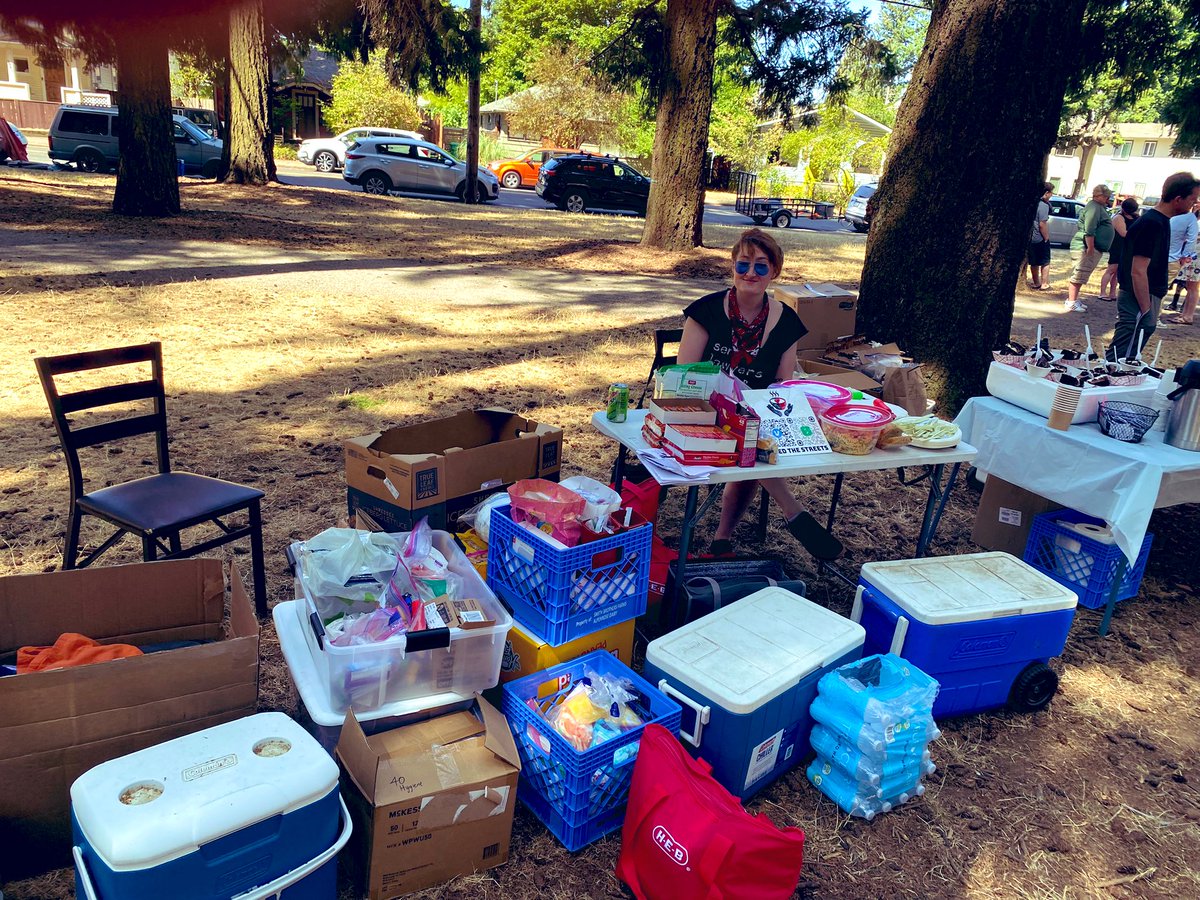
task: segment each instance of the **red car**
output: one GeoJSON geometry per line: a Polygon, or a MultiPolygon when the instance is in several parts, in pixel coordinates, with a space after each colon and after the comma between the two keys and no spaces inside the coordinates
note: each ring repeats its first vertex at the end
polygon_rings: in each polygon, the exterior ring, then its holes
{"type": "Polygon", "coordinates": [[[514,159],[493,161],[486,166],[497,176],[504,188],[533,187],[537,182],[542,164],[551,158],[579,151],[562,148],[539,148],[530,151],[514,159]]]}

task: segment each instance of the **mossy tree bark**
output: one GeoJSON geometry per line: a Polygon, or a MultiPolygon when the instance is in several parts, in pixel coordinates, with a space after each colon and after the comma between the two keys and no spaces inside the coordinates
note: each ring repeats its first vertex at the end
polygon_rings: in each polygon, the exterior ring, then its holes
{"type": "Polygon", "coordinates": [[[165,36],[149,30],[117,29],[115,39],[116,62],[120,77],[120,114],[116,117],[120,154],[112,211],[121,215],[152,217],[172,216],[180,212],[180,204],[172,123],[168,52],[165,36]]]}
{"type": "Polygon", "coordinates": [[[1085,0],[938,0],[933,9],[924,48],[897,116],[870,234],[860,293],[860,327],[876,340],[894,340],[915,358],[925,362],[944,410],[955,411],[967,397],[983,393],[990,351],[1007,339],[1012,321],[1016,283],[1027,247],[1044,159],[1055,143],[1068,75],[1075,66],[1085,0]]]}
{"type": "Polygon", "coordinates": [[[223,163],[219,180],[228,183],[260,185],[277,180],[273,149],[274,140],[270,127],[270,74],[262,0],[242,0],[230,8],[229,17],[228,106],[229,112],[227,140],[229,157],[223,163]]]}
{"type": "Polygon", "coordinates": [[[666,73],[658,109],[653,160],[653,175],[642,246],[673,250],[687,250],[702,244],[703,180],[713,93],[713,78],[718,0],[668,0],[665,43],[667,59],[666,73]]]}

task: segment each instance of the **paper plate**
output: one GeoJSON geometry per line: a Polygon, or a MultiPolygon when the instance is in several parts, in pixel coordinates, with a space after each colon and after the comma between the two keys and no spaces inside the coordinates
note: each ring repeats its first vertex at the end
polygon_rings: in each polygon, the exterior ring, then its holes
{"type": "MultiPolygon", "coordinates": [[[[949,422],[943,422],[947,425],[953,427],[953,432],[944,438],[923,440],[914,436],[910,446],[922,449],[943,449],[956,446],[962,439],[961,429],[949,422]]],[[[908,423],[914,423],[937,417],[931,416],[908,416],[897,420],[896,424],[902,426],[908,423]]]]}

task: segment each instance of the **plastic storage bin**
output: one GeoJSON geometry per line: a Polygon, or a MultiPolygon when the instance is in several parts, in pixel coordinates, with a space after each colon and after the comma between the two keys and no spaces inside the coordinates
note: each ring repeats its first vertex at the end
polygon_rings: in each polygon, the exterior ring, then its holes
{"type": "MultiPolygon", "coordinates": [[[[1079,593],[1079,605],[1089,608],[1100,608],[1106,605],[1123,553],[1117,545],[1084,534],[1068,525],[1081,524],[1103,526],[1103,521],[1068,508],[1038,515],[1034,519],[1024,554],[1024,560],[1059,583],[1079,593]]],[[[1134,564],[1126,567],[1117,596],[1118,602],[1137,595],[1154,535],[1147,532],[1134,564]]]]}
{"type": "Polygon", "coordinates": [[[509,505],[492,509],[488,562],[488,582],[511,608],[515,617],[526,629],[555,646],[646,613],[653,528],[649,523],[628,531],[563,550],[556,547],[512,520],[509,505]]]}
{"type": "Polygon", "coordinates": [[[724,607],[648,644],[643,676],[685,707],[680,735],[691,751],[708,762],[717,781],[744,801],[808,755],[812,722],[810,707],[817,693],[817,683],[824,673],[861,657],[865,634],[861,626],[808,600],[777,587],[768,587],[724,607]]]}
{"type": "MultiPolygon", "coordinates": [[[[331,756],[338,742],[345,719],[345,711],[332,707],[326,680],[317,670],[315,661],[302,631],[303,626],[296,610],[299,603],[287,600],[272,607],[272,615],[283,656],[309,722],[305,728],[331,756]]],[[[406,724],[442,715],[471,705],[474,697],[453,693],[438,693],[412,699],[388,703],[369,711],[356,711],[355,715],[365,734],[370,735],[406,724]]]]}
{"type": "Polygon", "coordinates": [[[251,716],[192,734],[101,764],[78,778],[71,788],[78,898],[90,900],[136,900],[166,896],[178,900],[255,900],[280,895],[287,900],[333,900],[336,896],[336,856],[351,834],[350,817],[338,793],[338,767],[307,733],[284,714],[271,712],[251,716]]]}
{"type": "MultiPolygon", "coordinates": [[[[986,388],[991,395],[1038,415],[1048,417],[1059,384],[1043,378],[1030,377],[1025,371],[997,362],[992,362],[989,367],[986,383],[986,388]]],[[[1127,386],[1092,387],[1084,389],[1072,420],[1072,425],[1097,421],[1099,400],[1108,399],[1120,400],[1149,405],[1158,384],[1158,379],[1149,377],[1141,385],[1127,386]]]]}
{"type": "Polygon", "coordinates": [[[544,711],[556,705],[587,672],[630,680],[637,698],[632,705],[645,724],[657,723],[674,734],[678,733],[681,715],[680,706],[605,651],[598,651],[503,685],[503,711],[511,727],[522,764],[518,796],[568,850],[575,851],[622,826],[629,787],[643,729],[639,727],[580,752],[541,715],[526,705],[531,701],[544,711]]]}
{"type": "Polygon", "coordinates": [[[366,645],[337,647],[324,640],[316,605],[301,575],[296,577],[296,611],[320,680],[328,692],[329,706],[343,718],[346,711],[368,712],[398,701],[420,699],[434,694],[453,693],[468,696],[497,685],[506,637],[513,620],[448,533],[434,531],[434,545],[447,559],[450,570],[463,578],[468,597],[477,598],[495,624],[471,629],[433,629],[366,645]]]}
{"type": "Polygon", "coordinates": [[[1074,615],[1077,595],[1008,553],[992,552],[957,556],[868,563],[862,567],[852,617],[866,628],[865,653],[893,652],[916,665],[942,685],[933,710],[935,718],[972,713],[1010,703],[1018,710],[1033,711],[1046,706],[1057,687],[1057,676],[1044,664],[1062,652],[1074,615]]]}

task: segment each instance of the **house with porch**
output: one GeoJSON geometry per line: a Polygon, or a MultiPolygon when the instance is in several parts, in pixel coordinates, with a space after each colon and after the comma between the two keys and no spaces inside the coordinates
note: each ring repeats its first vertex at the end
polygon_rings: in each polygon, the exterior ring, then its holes
{"type": "Polygon", "coordinates": [[[1055,193],[1067,197],[1074,193],[1077,180],[1081,185],[1077,197],[1085,199],[1090,198],[1092,187],[1106,183],[1116,195],[1136,197],[1140,202],[1148,197],[1159,197],[1164,180],[1175,172],[1200,170],[1200,154],[1190,154],[1184,157],[1176,156],[1174,151],[1175,131],[1173,126],[1156,123],[1118,123],[1113,127],[1115,140],[1096,148],[1071,148],[1061,145],[1053,150],[1048,160],[1047,177],[1055,186],[1055,193]]]}
{"type": "Polygon", "coordinates": [[[36,49],[23,44],[15,36],[0,31],[0,116],[24,128],[48,128],[59,105],[65,103],[80,103],[100,99],[88,96],[102,94],[106,106],[109,96],[117,87],[115,67],[106,65],[91,64],[80,51],[71,46],[67,47],[62,59],[56,62],[43,62],[36,49]]]}

